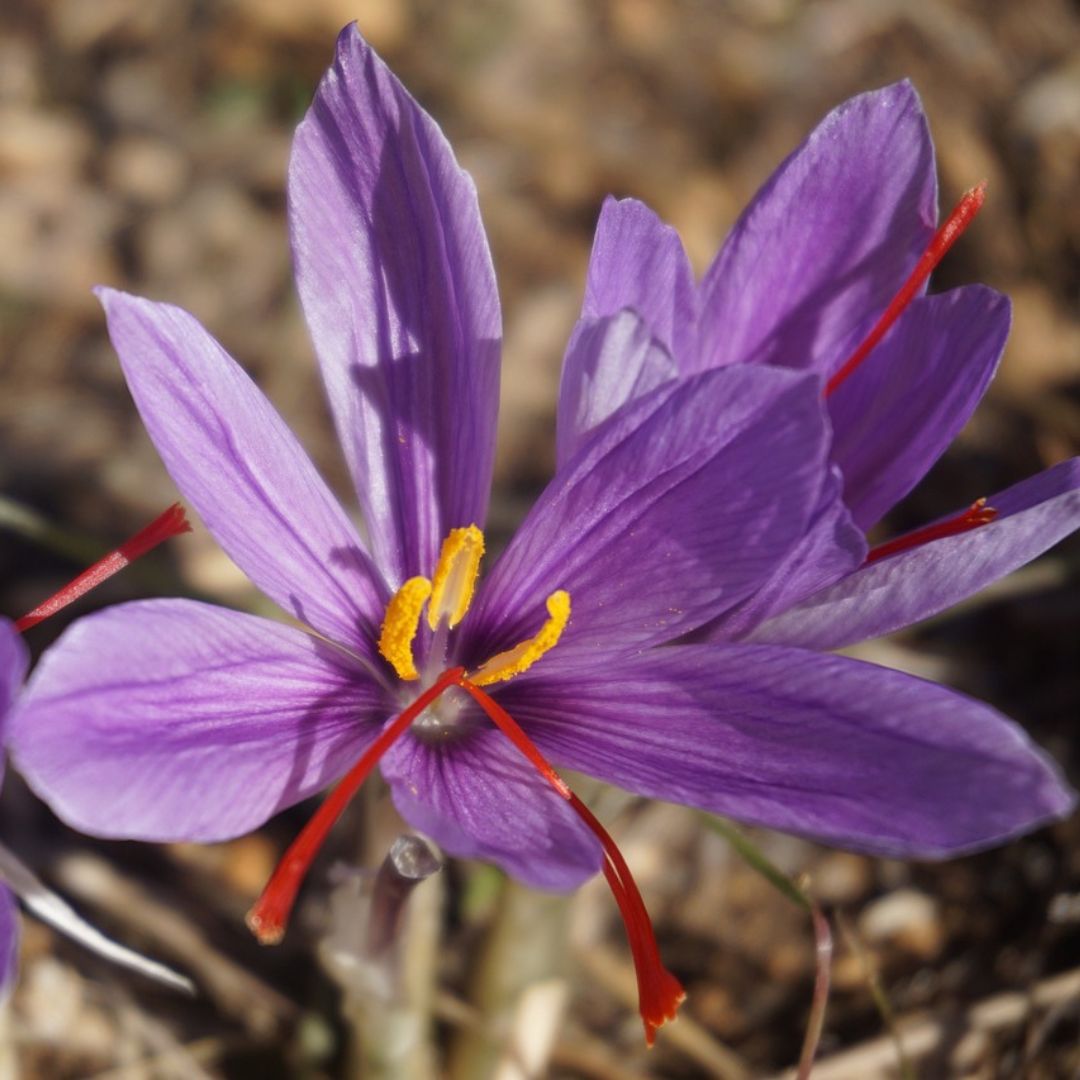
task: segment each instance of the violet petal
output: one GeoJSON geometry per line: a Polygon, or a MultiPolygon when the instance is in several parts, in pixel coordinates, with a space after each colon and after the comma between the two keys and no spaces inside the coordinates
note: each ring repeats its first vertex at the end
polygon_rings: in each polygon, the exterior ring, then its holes
{"type": "Polygon", "coordinates": [[[9,889],[0,884],[0,1004],[4,1001],[11,991],[18,971],[18,965],[21,935],[21,926],[17,903],[14,896],[9,889]]]}
{"type": "Polygon", "coordinates": [[[738,366],[696,375],[639,399],[600,426],[574,459],[553,479],[491,572],[462,631],[467,641],[461,662],[478,662],[535,634],[544,620],[544,599],[557,588],[571,592],[573,614],[561,645],[618,647],[667,641],[706,623],[744,599],[771,574],[804,533],[825,478],[828,435],[817,379],[778,369],[738,366]]]}
{"type": "Polygon", "coordinates": [[[939,539],[866,565],[840,581],[762,623],[749,636],[749,640],[827,650],[886,634],[941,612],[1030,561],[1080,527],[1080,458],[1070,459],[989,497],[988,504],[999,512],[996,520],[966,533],[939,539]]]}
{"type": "Polygon", "coordinates": [[[1009,299],[985,287],[976,285],[916,299],[893,329],[853,374],[831,396],[828,403],[835,433],[833,457],[845,476],[845,499],[857,524],[866,531],[914,487],[955,438],[986,391],[1004,348],[1010,324],[1009,299]]]}
{"type": "Polygon", "coordinates": [[[218,607],[187,600],[152,600],[116,606],[80,619],[44,654],[11,718],[10,744],[16,765],[34,789],[68,825],[93,835],[159,841],[216,841],[247,833],[278,811],[318,791],[348,768],[378,731],[387,714],[382,688],[328,644],[290,627],[218,607]]]}
{"type": "Polygon", "coordinates": [[[775,172],[740,217],[702,283],[701,360],[706,366],[753,361],[813,370],[827,376],[837,369],[870,329],[915,264],[934,231],[936,196],[934,155],[926,120],[914,88],[907,81],[852,98],[832,111],[775,172]]]}
{"type": "Polygon", "coordinates": [[[8,731],[7,716],[25,677],[29,662],[29,655],[23,638],[8,619],[0,617],[0,782],[3,778],[5,763],[3,748],[7,744],[8,731]]]}
{"type": "Polygon", "coordinates": [[[387,590],[350,522],[286,424],[249,377],[197,321],[179,308],[152,302],[107,289],[99,289],[111,335],[131,391],[147,429],[173,479],[226,552],[262,591],[305,624],[369,657],[385,608],[387,590]]]}
{"type": "Polygon", "coordinates": [[[484,523],[494,455],[501,320],[493,269],[471,178],[459,167],[442,132],[350,25],[339,36],[335,59],[296,135],[289,175],[290,227],[298,288],[320,363],[335,422],[356,486],[375,557],[394,588],[412,574],[431,574],[441,541],[451,527],[484,523]]]}
{"type": "Polygon", "coordinates": [[[580,320],[571,336],[563,363],[558,400],[557,425],[557,462],[561,469],[581,447],[585,439],[598,425],[625,405],[678,376],[678,370],[669,352],[650,335],[648,327],[637,313],[625,310],[611,316],[580,320]]]}
{"type": "Polygon", "coordinates": [[[787,648],[728,645],[662,647],[631,656],[561,657],[507,685],[499,699],[551,759],[647,796],[661,798],[868,853],[901,857],[945,857],[990,846],[1069,813],[1075,799],[1053,764],[1017,726],[990,707],[945,688],[899,672],[846,658],[787,648]]]}
{"type": "Polygon", "coordinates": [[[666,224],[646,205],[635,199],[618,200],[609,196],[602,205],[591,253],[582,312],[583,321],[614,315],[627,308],[635,310],[646,324],[649,333],[672,356],[686,375],[698,370],[696,334],[697,296],[693,272],[676,229],[666,224]]]}
{"type": "Polygon", "coordinates": [[[383,760],[382,773],[390,784],[395,806],[410,825],[435,839],[450,855],[491,861],[519,880],[534,887],[561,891],[575,888],[601,868],[601,849],[590,831],[500,731],[490,727],[471,731],[459,740],[425,743],[410,735],[396,743],[383,760]]]}
{"type": "MultiPolygon", "coordinates": [[[[29,662],[28,650],[24,641],[12,622],[0,616],[0,726],[20,687],[25,677],[29,662]]],[[[2,727],[0,727],[0,744],[2,744],[2,727]]]]}
{"type": "Polygon", "coordinates": [[[696,635],[698,640],[729,641],[742,639],[754,627],[773,614],[786,610],[804,598],[837,581],[861,566],[867,554],[867,544],[863,533],[854,523],[842,497],[843,479],[838,469],[832,465],[815,512],[805,534],[777,567],[772,574],[747,600],[696,635]]]}

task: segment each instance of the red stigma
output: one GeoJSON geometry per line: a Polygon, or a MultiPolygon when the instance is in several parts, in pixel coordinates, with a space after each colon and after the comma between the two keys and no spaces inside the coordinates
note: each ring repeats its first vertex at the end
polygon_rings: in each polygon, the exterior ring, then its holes
{"type": "Polygon", "coordinates": [[[986,181],[984,180],[964,194],[960,201],[934,235],[908,278],[890,302],[882,315],[863,341],[827,382],[825,392],[826,399],[847,379],[881,341],[892,326],[915,297],[919,289],[950,248],[968,227],[982,206],[985,199],[986,181]]]}
{"type": "Polygon", "coordinates": [[[981,498],[965,511],[938,523],[919,529],[875,547],[868,552],[864,566],[884,558],[918,547],[935,540],[964,533],[994,521],[998,514],[997,510],[986,505],[986,498],[981,498]]]}
{"type": "Polygon", "coordinates": [[[686,995],[679,981],[663,967],[651,922],[639,891],[622,854],[607,831],[555,771],[512,717],[481,688],[462,677],[459,682],[515,746],[580,817],[601,843],[605,856],[603,871],[624,922],[637,976],[640,1012],[644,1026],[646,1043],[650,1047],[654,1044],[656,1030],[666,1022],[675,1018],[677,1010],[686,995]]]}
{"type": "Polygon", "coordinates": [[[603,870],[624,921],[637,975],[640,1008],[647,1045],[653,1046],[656,1030],[674,1017],[686,994],[677,979],[663,967],[651,922],[639,891],[623,857],[610,835],[556,772],[510,715],[482,689],[468,680],[463,667],[447,669],[436,682],[382,730],[378,737],[328,796],[281,859],[264,890],[248,914],[246,923],[262,944],[276,944],[281,940],[302,882],[324,840],[341,813],[383,755],[429,705],[453,684],[462,687],[584,822],[599,840],[606,855],[603,870]]]}
{"type": "Polygon", "coordinates": [[[175,503],[146,527],[83,572],[41,604],[15,622],[16,630],[23,632],[48,618],[96,587],[140,557],[171,537],[192,531],[181,503],[175,503]]]}
{"type": "Polygon", "coordinates": [[[449,687],[458,683],[465,673],[461,667],[448,670],[382,731],[357,762],[331,792],[284,854],[262,893],[246,917],[248,927],[262,944],[276,944],[282,939],[296,896],[309,868],[330,830],[378,761],[419,715],[449,687]]]}

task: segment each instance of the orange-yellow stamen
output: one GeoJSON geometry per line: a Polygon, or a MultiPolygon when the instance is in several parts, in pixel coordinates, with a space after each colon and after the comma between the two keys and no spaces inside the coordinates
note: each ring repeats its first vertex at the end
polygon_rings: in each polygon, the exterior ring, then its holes
{"type": "Polygon", "coordinates": [[[427,615],[429,627],[434,632],[444,618],[451,629],[457,626],[468,610],[474,591],[484,547],[483,533],[475,524],[464,528],[453,528],[443,543],[432,581],[431,597],[427,615]]]}
{"type": "Polygon", "coordinates": [[[378,645],[379,652],[392,666],[400,679],[411,682],[419,678],[413,654],[413,642],[416,636],[423,607],[432,592],[432,583],[426,578],[419,576],[406,580],[389,602],[381,630],[378,645]]]}
{"type": "Polygon", "coordinates": [[[562,799],[566,800],[602,844],[605,856],[603,870],[624,921],[636,971],[639,994],[639,1009],[645,1029],[645,1037],[648,1047],[654,1044],[656,1030],[666,1022],[674,1019],[678,1008],[686,995],[679,981],[663,966],[651,922],[639,891],[622,854],[603,826],[555,771],[513,718],[469,677],[461,677],[460,683],[520,752],[524,755],[562,799]]]}
{"type": "Polygon", "coordinates": [[[469,676],[470,682],[478,686],[484,686],[509,679],[528,669],[558,642],[570,618],[571,605],[569,592],[558,590],[547,598],[546,605],[549,617],[538,632],[531,638],[490,658],[469,676]]]}

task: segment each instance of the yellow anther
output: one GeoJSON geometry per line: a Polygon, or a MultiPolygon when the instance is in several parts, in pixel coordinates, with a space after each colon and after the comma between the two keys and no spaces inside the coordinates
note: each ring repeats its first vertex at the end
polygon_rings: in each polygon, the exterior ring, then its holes
{"type": "Polygon", "coordinates": [[[553,593],[547,598],[546,605],[549,617],[539,631],[530,639],[492,657],[473,673],[468,676],[468,680],[480,687],[509,679],[527,670],[557,643],[569,620],[571,611],[570,596],[568,592],[560,590],[553,593]]]}
{"type": "Polygon", "coordinates": [[[484,536],[476,525],[452,529],[443,544],[432,580],[431,600],[428,609],[428,623],[432,631],[436,630],[441,620],[446,619],[449,627],[454,628],[466,614],[472,598],[484,549],[484,536]]]}
{"type": "Polygon", "coordinates": [[[378,643],[379,652],[393,667],[400,679],[408,681],[415,680],[420,676],[415,665],[412,647],[418,629],[423,606],[432,592],[432,583],[426,578],[418,576],[407,580],[397,591],[388,604],[378,643]]]}

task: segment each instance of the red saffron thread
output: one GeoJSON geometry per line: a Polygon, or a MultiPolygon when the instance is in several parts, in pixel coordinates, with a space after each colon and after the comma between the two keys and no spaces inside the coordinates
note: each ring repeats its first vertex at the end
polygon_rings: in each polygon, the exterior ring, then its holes
{"type": "Polygon", "coordinates": [[[171,537],[192,531],[181,503],[175,503],[142,530],[80,574],[41,604],[15,622],[16,631],[23,632],[48,618],[90,591],[143,555],[171,537]]]}
{"type": "Polygon", "coordinates": [[[914,298],[920,287],[951,247],[967,228],[984,203],[987,182],[984,180],[964,194],[959,202],[933,237],[908,278],[889,304],[868,335],[826,383],[825,398],[829,397],[869,355],[914,298]]]}
{"type": "Polygon", "coordinates": [[[600,842],[605,854],[604,873],[624,921],[637,977],[639,996],[639,1008],[644,1026],[646,1043],[650,1047],[654,1044],[656,1030],[666,1022],[675,1018],[678,1007],[686,996],[680,983],[662,964],[652,925],[639,891],[622,854],[607,831],[556,772],[512,717],[480,687],[461,676],[459,683],[554,789],[582,819],[600,842]]]}
{"type": "Polygon", "coordinates": [[[374,767],[394,742],[405,732],[415,719],[449,687],[458,683],[464,674],[464,668],[450,668],[382,731],[357,762],[331,792],[284,854],[260,896],[246,917],[247,926],[262,944],[276,944],[281,940],[302,881],[331,828],[374,767]]]}
{"type": "Polygon", "coordinates": [[[884,558],[918,547],[935,540],[968,532],[991,522],[999,515],[995,508],[986,505],[987,499],[981,498],[966,510],[953,517],[911,532],[875,547],[868,552],[864,565],[872,563],[884,558]]]}

